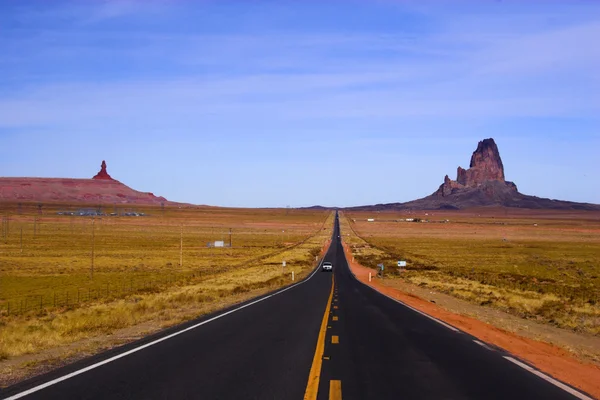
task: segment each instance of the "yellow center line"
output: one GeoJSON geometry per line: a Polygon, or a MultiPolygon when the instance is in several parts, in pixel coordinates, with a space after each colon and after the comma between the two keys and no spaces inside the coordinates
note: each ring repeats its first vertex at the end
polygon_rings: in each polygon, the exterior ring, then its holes
{"type": "Polygon", "coordinates": [[[338,317],[336,316],[334,316],[333,319],[333,321],[338,321],[338,317]]]}
{"type": "Polygon", "coordinates": [[[329,400],[342,400],[341,380],[331,380],[330,383],[329,396],[329,400]]]}
{"type": "Polygon", "coordinates": [[[332,275],[332,285],[330,294],[322,321],[315,352],[304,397],[304,400],[316,400],[318,392],[319,383],[326,335],[328,318],[330,312],[334,289],[334,279],[332,275]]]}
{"type": "Polygon", "coordinates": [[[339,336],[335,335],[332,335],[332,344],[339,344],[339,336]]]}

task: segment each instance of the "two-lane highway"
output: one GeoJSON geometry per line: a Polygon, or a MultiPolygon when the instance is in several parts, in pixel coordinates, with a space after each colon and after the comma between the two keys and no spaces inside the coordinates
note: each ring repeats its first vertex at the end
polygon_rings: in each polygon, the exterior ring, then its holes
{"type": "Polygon", "coordinates": [[[568,399],[588,397],[558,382],[551,383],[518,365],[519,361],[502,352],[487,347],[470,336],[386,297],[357,281],[349,270],[339,238],[339,223],[336,217],[332,244],[324,259],[334,263],[334,273],[317,270],[304,282],[272,294],[174,328],[143,340],[85,360],[1,391],[0,398],[65,399],[319,399],[568,399]]]}

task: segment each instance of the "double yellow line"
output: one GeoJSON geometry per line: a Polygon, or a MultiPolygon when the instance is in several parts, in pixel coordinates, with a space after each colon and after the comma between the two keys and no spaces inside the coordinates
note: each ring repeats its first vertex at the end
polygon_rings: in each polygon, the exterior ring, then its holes
{"type": "MultiPolygon", "coordinates": [[[[334,291],[334,278],[332,274],[332,283],[330,295],[327,304],[323,318],[320,330],[315,353],[309,376],[308,382],[304,397],[304,400],[316,400],[318,392],[324,349],[328,322],[334,291]]],[[[341,394],[341,387],[340,389],[340,396],[341,394]]]]}

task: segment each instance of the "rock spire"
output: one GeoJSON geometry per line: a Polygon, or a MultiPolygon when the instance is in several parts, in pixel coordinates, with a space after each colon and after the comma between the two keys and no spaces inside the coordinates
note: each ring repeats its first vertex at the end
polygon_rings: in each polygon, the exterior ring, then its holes
{"type": "Polygon", "coordinates": [[[516,184],[505,181],[504,169],[502,161],[496,144],[493,138],[489,138],[479,142],[477,148],[472,155],[470,164],[470,168],[466,170],[459,166],[457,170],[457,178],[455,182],[446,176],[443,183],[435,194],[443,196],[447,196],[458,190],[469,188],[475,188],[491,181],[497,181],[516,191],[516,184]]]}
{"type": "Polygon", "coordinates": [[[107,172],[107,166],[105,161],[103,159],[101,166],[101,170],[91,179],[102,180],[114,180],[107,172]]]}

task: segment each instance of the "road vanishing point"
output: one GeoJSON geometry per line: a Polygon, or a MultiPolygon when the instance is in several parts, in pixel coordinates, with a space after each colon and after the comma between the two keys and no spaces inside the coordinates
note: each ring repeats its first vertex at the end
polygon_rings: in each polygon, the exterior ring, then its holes
{"type": "Polygon", "coordinates": [[[159,333],[31,379],[0,391],[2,399],[283,399],[378,399],[592,399],[585,394],[538,371],[512,355],[484,343],[457,329],[379,293],[355,279],[348,266],[339,237],[339,222],[336,216],[331,245],[322,261],[333,262],[333,272],[322,272],[318,266],[305,280],[291,286],[166,330],[159,333]]]}

